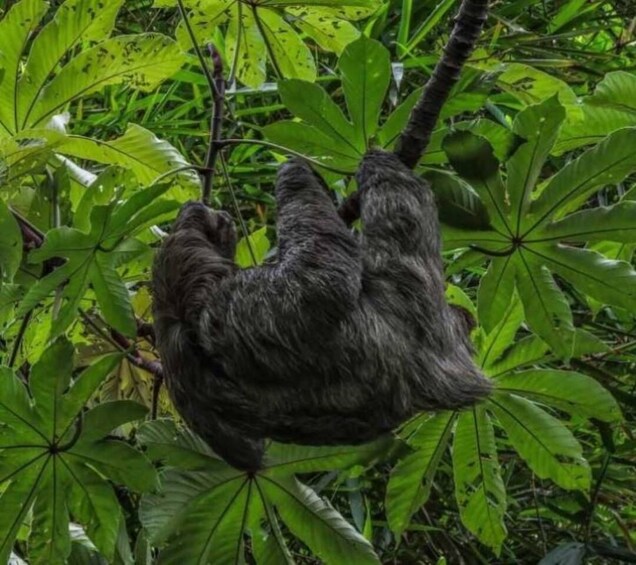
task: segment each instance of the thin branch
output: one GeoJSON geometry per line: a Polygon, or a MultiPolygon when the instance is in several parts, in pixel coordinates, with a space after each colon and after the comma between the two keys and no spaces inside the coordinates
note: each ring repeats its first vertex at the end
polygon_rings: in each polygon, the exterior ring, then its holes
{"type": "Polygon", "coordinates": [[[255,255],[249,235],[249,232],[246,224],[242,216],[239,205],[229,174],[225,157],[221,152],[220,159],[225,181],[229,189],[236,215],[239,221],[242,234],[245,240],[254,266],[257,264],[255,255]]]}
{"type": "Polygon", "coordinates": [[[219,143],[221,139],[223,118],[224,114],[225,92],[226,83],[223,74],[223,63],[220,54],[212,45],[208,45],[209,52],[212,62],[213,67],[214,87],[212,91],[214,107],[211,119],[209,143],[205,161],[205,167],[207,170],[203,177],[202,202],[208,206],[210,205],[210,201],[216,163],[220,147],[219,143]]]}

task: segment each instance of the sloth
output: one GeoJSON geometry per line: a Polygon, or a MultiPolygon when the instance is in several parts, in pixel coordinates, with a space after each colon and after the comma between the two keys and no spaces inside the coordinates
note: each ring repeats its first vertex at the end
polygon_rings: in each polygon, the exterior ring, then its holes
{"type": "Polygon", "coordinates": [[[239,269],[235,263],[236,231],[230,216],[194,202],[186,204],[156,257],[153,271],[154,319],[158,348],[164,364],[165,382],[174,405],[187,424],[208,443],[215,452],[233,466],[251,472],[261,468],[266,439],[308,445],[359,444],[387,434],[421,411],[460,409],[472,405],[490,394],[491,384],[474,365],[465,317],[446,303],[437,208],[430,187],[391,153],[375,150],[366,154],[357,173],[362,229],[357,235],[342,221],[322,179],[303,160],[293,159],[281,167],[276,183],[278,254],[257,268],[239,269]]]}

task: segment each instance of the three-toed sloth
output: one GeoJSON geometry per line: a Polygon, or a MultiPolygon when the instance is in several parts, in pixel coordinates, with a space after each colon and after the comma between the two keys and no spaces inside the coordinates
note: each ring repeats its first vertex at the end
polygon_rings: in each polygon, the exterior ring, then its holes
{"type": "Polygon", "coordinates": [[[395,428],[420,411],[463,408],[488,395],[492,385],[473,364],[465,320],[446,303],[437,211],[431,189],[391,153],[370,151],[356,174],[361,197],[362,232],[356,235],[343,223],[320,177],[304,162],[294,159],[281,168],[276,185],[278,246],[277,256],[262,266],[243,270],[235,266],[236,231],[229,216],[196,203],[186,204],[157,256],[153,274],[155,327],[167,385],[172,401],[188,425],[231,465],[253,472],[261,466],[265,438],[310,445],[355,444],[371,440],[395,428]]]}

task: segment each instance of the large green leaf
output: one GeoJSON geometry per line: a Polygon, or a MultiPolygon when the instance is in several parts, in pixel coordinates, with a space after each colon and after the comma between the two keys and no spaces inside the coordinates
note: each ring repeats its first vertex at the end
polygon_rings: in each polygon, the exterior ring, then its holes
{"type": "Polygon", "coordinates": [[[522,300],[527,321],[533,330],[550,344],[559,355],[566,359],[571,357],[574,339],[574,330],[572,314],[567,299],[562,291],[557,285],[549,270],[539,261],[526,251],[521,251],[516,258],[516,284],[522,300]]]}
{"type": "Polygon", "coordinates": [[[181,68],[185,58],[176,43],[168,37],[157,34],[143,34],[139,35],[120,36],[103,41],[98,45],[83,52],[66,65],[41,91],[25,124],[31,127],[43,123],[54,114],[64,109],[68,103],[80,97],[93,93],[108,85],[124,83],[144,91],[150,91],[181,68]]]}
{"type": "Polygon", "coordinates": [[[575,287],[604,304],[613,304],[632,311],[636,305],[636,272],[628,263],[607,259],[599,253],[589,250],[563,246],[546,246],[532,248],[532,252],[543,260],[555,272],[572,283],[575,287]]]}
{"type": "Polygon", "coordinates": [[[598,83],[593,94],[584,98],[581,107],[582,119],[569,120],[563,127],[555,149],[559,153],[574,149],[584,145],[598,143],[613,132],[622,128],[636,126],[636,77],[633,73],[622,71],[617,71],[606,74],[602,81],[598,83]]]}
{"type": "Polygon", "coordinates": [[[54,18],[42,29],[33,43],[26,63],[17,85],[17,122],[15,126],[17,130],[25,128],[34,105],[45,85],[51,79],[64,56],[77,45],[82,42],[103,41],[112,30],[116,16],[123,0],[112,0],[106,3],[101,0],[68,0],[56,10],[54,18]]]}
{"type": "Polygon", "coordinates": [[[42,0],[22,0],[13,6],[0,22],[0,37],[2,37],[2,57],[0,61],[3,71],[0,81],[0,129],[1,136],[16,133],[16,111],[18,103],[16,86],[19,74],[22,56],[31,34],[38,26],[48,7],[47,3],[42,0]]]}
{"type": "MultiPolygon", "coordinates": [[[[323,49],[340,53],[346,45],[361,35],[347,20],[361,19],[374,13],[381,4],[381,0],[312,0],[305,2],[288,2],[283,0],[249,3],[226,0],[184,0],[184,4],[190,12],[188,17],[197,42],[202,45],[210,41],[219,25],[228,23],[225,39],[226,57],[231,66],[231,75],[249,87],[260,88],[266,79],[266,63],[268,59],[279,78],[296,78],[312,81],[316,79],[316,66],[311,52],[295,28],[305,33],[319,44],[323,49]]],[[[191,39],[181,26],[178,35],[182,46],[189,46],[191,39]]],[[[156,0],[154,6],[159,7],[176,6],[176,0],[156,0]]]]}
{"type": "Polygon", "coordinates": [[[478,537],[481,542],[493,548],[498,553],[507,534],[503,519],[506,508],[506,494],[498,461],[493,426],[483,406],[479,406],[471,410],[461,413],[458,418],[453,445],[453,467],[456,497],[460,510],[460,514],[463,524],[478,537]]]}
{"type": "Polygon", "coordinates": [[[408,439],[408,443],[416,449],[402,458],[392,470],[387,488],[386,499],[387,517],[392,531],[399,537],[407,527],[412,515],[426,502],[429,497],[434,477],[441,459],[447,448],[456,417],[453,412],[443,412],[434,416],[420,416],[419,424],[414,432],[408,439]]]}
{"type": "MultiPolygon", "coordinates": [[[[118,533],[121,513],[117,499],[107,479],[122,483],[139,491],[152,490],[156,483],[155,471],[150,463],[136,450],[124,443],[104,438],[117,425],[142,417],[146,413],[143,407],[129,403],[117,409],[118,417],[111,425],[103,418],[100,434],[87,435],[83,425],[82,408],[121,359],[120,355],[105,357],[84,371],[71,382],[73,349],[67,341],[57,340],[44,354],[32,371],[30,397],[23,382],[8,370],[3,370],[0,381],[0,421],[11,429],[11,435],[0,446],[0,505],[0,561],[6,561],[24,517],[33,504],[33,517],[29,537],[29,563],[46,565],[65,562],[70,552],[69,513],[85,527],[87,535],[105,557],[112,558],[118,533]]],[[[102,408],[102,418],[108,415],[102,408]]],[[[92,418],[89,410],[85,418],[92,418]]]]}
{"type": "Polygon", "coordinates": [[[580,207],[592,193],[606,186],[619,182],[636,169],[636,156],[633,148],[636,143],[636,128],[629,128],[615,132],[593,148],[587,151],[564,167],[552,177],[539,197],[532,205],[530,220],[535,226],[545,221],[552,214],[557,218],[580,207]]]}
{"type": "Polygon", "coordinates": [[[516,395],[522,395],[541,403],[553,406],[574,415],[610,422],[621,420],[621,411],[611,394],[596,381],[590,377],[582,374],[569,371],[553,370],[529,370],[524,372],[506,374],[497,379],[497,389],[516,395]]]}
{"type": "Polygon", "coordinates": [[[336,53],[340,55],[346,46],[360,37],[360,33],[356,27],[347,21],[342,19],[342,15],[329,8],[307,6],[305,2],[303,6],[295,7],[291,6],[284,9],[293,17],[294,26],[314,40],[322,49],[336,53]]]}
{"type": "Polygon", "coordinates": [[[361,137],[361,145],[366,148],[366,142],[374,137],[377,130],[381,110],[391,78],[391,69],[389,53],[381,43],[369,39],[365,37],[361,37],[345,49],[338,62],[342,77],[342,84],[348,109],[353,125],[361,137]]]}
{"type": "Polygon", "coordinates": [[[453,168],[470,184],[480,197],[488,212],[492,226],[503,235],[511,233],[511,227],[508,218],[510,211],[505,185],[499,172],[499,162],[496,158],[492,147],[487,140],[468,131],[458,131],[449,135],[444,139],[443,148],[453,168]]]}
{"type": "Polygon", "coordinates": [[[505,314],[512,298],[515,286],[515,262],[511,256],[492,259],[488,269],[480,281],[477,304],[480,323],[488,333],[492,331],[505,314]]]}
{"type": "Polygon", "coordinates": [[[295,78],[312,82],[316,79],[316,66],[311,52],[308,47],[286,20],[273,10],[263,9],[254,11],[271,60],[280,75],[289,78],[295,78]]]}
{"type": "Polygon", "coordinates": [[[534,472],[541,478],[549,478],[563,488],[585,490],[589,488],[591,476],[589,465],[582,455],[582,448],[572,434],[560,421],[529,401],[512,394],[497,393],[489,400],[489,404],[499,420],[512,444],[534,472]]]}
{"type": "Polygon", "coordinates": [[[171,468],[162,473],[162,488],[160,493],[147,495],[142,499],[140,517],[151,539],[164,547],[160,558],[162,563],[242,563],[244,534],[250,534],[259,554],[279,558],[278,562],[288,561],[289,552],[279,530],[275,509],[291,532],[307,544],[314,553],[328,563],[379,563],[371,545],[326,501],[293,477],[295,472],[312,472],[330,469],[341,469],[360,464],[369,464],[386,449],[386,442],[358,448],[346,447],[320,448],[274,445],[268,451],[263,469],[253,474],[243,473],[216,459],[207,446],[190,432],[177,430],[172,423],[159,421],[146,424],[141,433],[141,441],[148,446],[150,454],[174,465],[185,463],[185,468],[171,468]],[[263,540],[262,524],[266,524],[272,534],[263,540]]]}
{"type": "Polygon", "coordinates": [[[31,261],[42,262],[55,257],[67,259],[65,263],[30,287],[19,308],[18,315],[25,315],[59,287],[64,286],[61,296],[64,300],[55,321],[52,332],[53,336],[60,335],[73,321],[77,309],[89,285],[93,287],[97,300],[107,321],[126,335],[136,335],[136,324],[127,290],[116,269],[122,263],[144,251],[146,247],[133,238],[134,234],[160,218],[174,211],[178,206],[176,202],[160,200],[161,195],[167,191],[169,185],[158,185],[138,192],[122,203],[115,202],[107,206],[95,206],[90,213],[90,230],[81,232],[78,228],[61,227],[50,230],[46,235],[43,245],[29,255],[31,261]]]}
{"type": "Polygon", "coordinates": [[[347,120],[342,111],[331,99],[325,91],[319,86],[296,80],[290,80],[279,83],[279,91],[284,104],[294,115],[320,130],[324,134],[337,140],[338,144],[348,148],[353,155],[364,153],[365,149],[364,141],[357,140],[356,131],[352,123],[347,120]]]}
{"type": "Polygon", "coordinates": [[[565,112],[557,98],[553,97],[538,105],[530,107],[517,115],[513,127],[514,133],[527,140],[514,154],[507,163],[508,176],[507,181],[508,194],[510,199],[513,230],[518,234],[525,219],[533,191],[540,177],[544,164],[554,145],[561,125],[565,118],[565,112]]]}
{"type": "MultiPolygon", "coordinates": [[[[59,148],[59,153],[69,156],[110,165],[117,165],[132,170],[141,184],[152,184],[159,176],[188,165],[183,156],[169,143],[156,137],[153,133],[136,124],[129,124],[124,136],[108,141],[103,141],[70,134],[59,148]]],[[[191,188],[196,187],[200,184],[196,174],[192,170],[179,172],[175,177],[183,186],[191,188]]]]}
{"type": "Polygon", "coordinates": [[[550,178],[543,180],[544,164],[551,151],[565,113],[556,96],[541,104],[528,107],[516,117],[514,131],[526,140],[507,162],[507,177],[505,185],[492,148],[486,140],[467,131],[454,132],[445,139],[444,148],[453,167],[473,188],[489,212],[490,227],[479,230],[444,225],[443,237],[445,250],[467,247],[491,260],[491,265],[481,283],[479,294],[479,311],[484,326],[489,332],[503,315],[512,291],[516,288],[522,301],[529,326],[564,359],[573,353],[574,331],[569,303],[553,273],[570,282],[576,290],[590,296],[600,303],[632,310],[636,307],[636,271],[627,263],[611,260],[594,251],[578,247],[580,243],[612,241],[628,244],[636,242],[636,209],[628,199],[609,208],[589,209],[573,214],[596,190],[621,181],[636,169],[633,147],[636,142],[635,128],[624,129],[614,133],[597,146],[566,165],[550,178]]]}

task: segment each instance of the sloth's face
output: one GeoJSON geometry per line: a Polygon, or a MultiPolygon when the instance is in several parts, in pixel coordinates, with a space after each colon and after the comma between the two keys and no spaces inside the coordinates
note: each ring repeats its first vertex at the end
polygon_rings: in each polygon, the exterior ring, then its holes
{"type": "Polygon", "coordinates": [[[233,259],[236,245],[236,231],[234,223],[230,215],[224,211],[214,211],[210,209],[204,204],[199,202],[192,201],[187,203],[183,206],[175,223],[173,229],[174,232],[182,230],[192,229],[201,232],[217,249],[221,255],[229,259],[233,259]]]}

